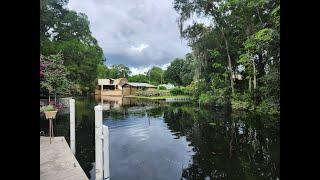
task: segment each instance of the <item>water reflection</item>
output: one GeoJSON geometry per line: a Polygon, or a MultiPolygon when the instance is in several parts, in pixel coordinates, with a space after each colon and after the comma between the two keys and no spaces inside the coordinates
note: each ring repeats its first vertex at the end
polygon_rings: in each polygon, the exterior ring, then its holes
{"type": "MultiPolygon", "coordinates": [[[[187,103],[168,103],[161,101],[143,101],[135,99],[109,98],[87,98],[76,99],[76,157],[89,178],[94,179],[92,172],[94,168],[94,106],[100,104],[111,109],[103,112],[104,122],[110,129],[110,171],[111,179],[276,179],[279,175],[279,117],[265,117],[260,115],[243,112],[235,112],[231,113],[223,109],[209,110],[199,109],[187,103]]],[[[55,126],[56,135],[63,135],[69,140],[69,114],[58,114],[55,126]]]]}
{"type": "Polygon", "coordinates": [[[183,178],[190,179],[246,179],[250,178],[259,179],[276,179],[279,175],[279,129],[278,118],[262,117],[255,115],[243,113],[239,114],[224,114],[218,111],[212,112],[203,110],[195,112],[192,108],[180,107],[165,111],[165,121],[172,130],[180,136],[186,136],[188,141],[194,146],[195,155],[193,157],[193,163],[187,168],[183,170],[183,178]]]}

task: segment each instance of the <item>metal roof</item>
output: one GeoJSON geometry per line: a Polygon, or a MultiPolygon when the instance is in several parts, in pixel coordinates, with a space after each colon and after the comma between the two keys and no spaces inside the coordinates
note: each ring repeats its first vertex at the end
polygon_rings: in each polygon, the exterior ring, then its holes
{"type": "Polygon", "coordinates": [[[142,83],[132,82],[128,82],[123,85],[127,85],[126,84],[133,86],[134,87],[152,87],[156,88],[156,86],[146,83],[142,83]]]}

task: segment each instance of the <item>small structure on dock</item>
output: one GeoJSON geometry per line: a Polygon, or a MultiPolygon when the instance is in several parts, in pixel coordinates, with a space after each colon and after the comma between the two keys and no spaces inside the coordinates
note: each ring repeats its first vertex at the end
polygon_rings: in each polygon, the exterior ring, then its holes
{"type": "Polygon", "coordinates": [[[138,89],[143,90],[147,90],[145,91],[151,90],[155,90],[157,87],[153,85],[147,83],[127,82],[129,81],[125,78],[113,79],[110,78],[106,79],[98,79],[98,85],[95,91],[95,95],[108,96],[125,96],[135,94],[135,93],[138,89]]]}

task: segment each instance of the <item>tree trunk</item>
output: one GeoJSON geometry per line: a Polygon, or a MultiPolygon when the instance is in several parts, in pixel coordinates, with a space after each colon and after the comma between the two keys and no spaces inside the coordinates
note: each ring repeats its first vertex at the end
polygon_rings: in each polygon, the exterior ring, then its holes
{"type": "Polygon", "coordinates": [[[252,82],[251,77],[249,77],[249,91],[250,93],[252,89],[251,84],[251,80],[252,82]]]}
{"type": "Polygon", "coordinates": [[[227,84],[227,75],[223,75],[225,76],[225,84],[227,84]]]}
{"type": "Polygon", "coordinates": [[[264,27],[264,23],[263,23],[258,9],[256,7],[257,14],[262,27],[264,27]]]}
{"type": "Polygon", "coordinates": [[[233,72],[231,58],[229,51],[229,48],[227,39],[225,35],[225,33],[223,27],[221,27],[219,22],[221,22],[218,20],[222,20],[217,16],[214,16],[214,17],[216,24],[217,28],[219,29],[221,33],[225,43],[225,47],[227,52],[228,61],[228,65],[230,73],[230,82],[232,93],[233,95],[234,93],[234,85],[233,76],[232,78],[233,72]]]}
{"type": "Polygon", "coordinates": [[[230,82],[232,93],[233,95],[234,93],[234,88],[233,73],[231,59],[229,52],[228,42],[225,36],[224,37],[224,33],[223,32],[223,37],[225,42],[226,52],[227,50],[228,61],[228,65],[230,73],[230,82]]]}
{"type": "Polygon", "coordinates": [[[54,93],[55,103],[56,106],[56,100],[57,102],[56,97],[56,93],[54,93]]]}
{"type": "Polygon", "coordinates": [[[254,87],[252,88],[256,89],[256,71],[255,66],[255,62],[254,59],[252,65],[253,63],[253,76],[254,74],[253,85],[254,87]]]}
{"type": "Polygon", "coordinates": [[[50,104],[50,94],[49,92],[48,104],[50,104]]]}

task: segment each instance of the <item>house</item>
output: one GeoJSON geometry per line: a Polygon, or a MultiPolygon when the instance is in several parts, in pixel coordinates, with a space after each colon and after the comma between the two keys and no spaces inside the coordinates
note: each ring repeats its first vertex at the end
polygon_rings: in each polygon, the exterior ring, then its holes
{"type": "Polygon", "coordinates": [[[95,91],[95,95],[108,96],[122,96],[133,95],[138,89],[147,90],[156,89],[157,87],[147,83],[142,83],[130,82],[125,78],[113,79],[109,78],[107,79],[98,79],[98,85],[95,91]]]}
{"type": "Polygon", "coordinates": [[[138,90],[150,91],[158,89],[157,88],[156,86],[146,83],[126,82],[128,83],[126,83],[122,86],[123,92],[123,94],[124,96],[136,94],[134,93],[138,90]]]}
{"type": "Polygon", "coordinates": [[[95,91],[96,96],[97,95],[108,96],[122,96],[122,85],[128,82],[129,81],[125,78],[121,78],[117,79],[107,78],[109,79],[98,79],[98,85],[95,91]]]}

